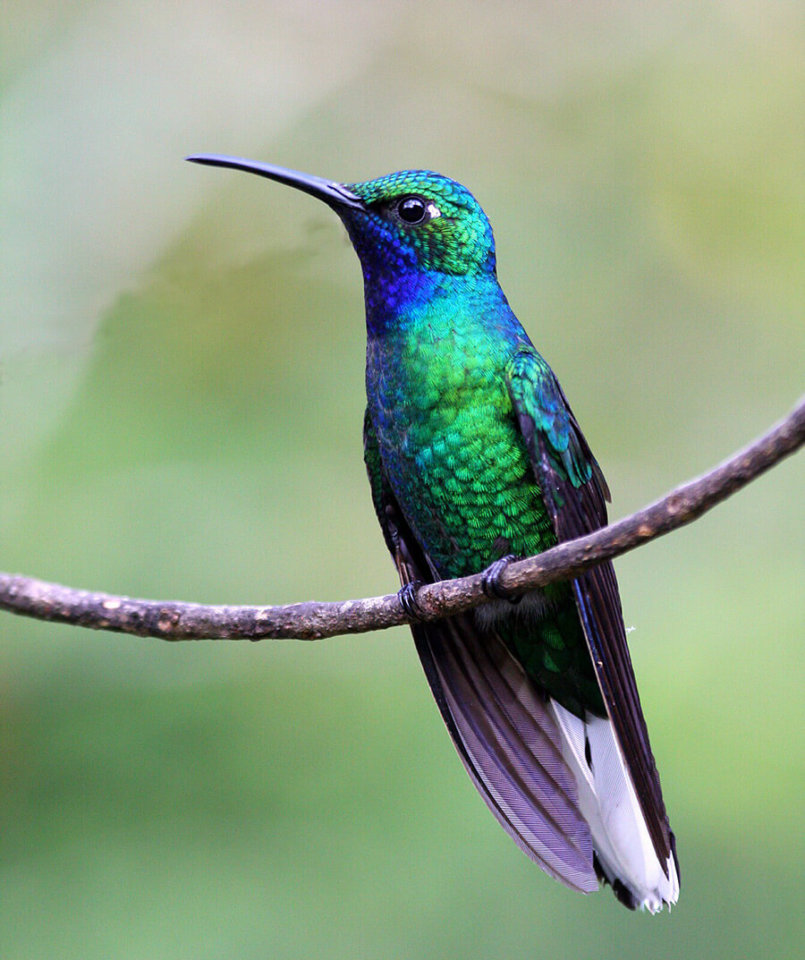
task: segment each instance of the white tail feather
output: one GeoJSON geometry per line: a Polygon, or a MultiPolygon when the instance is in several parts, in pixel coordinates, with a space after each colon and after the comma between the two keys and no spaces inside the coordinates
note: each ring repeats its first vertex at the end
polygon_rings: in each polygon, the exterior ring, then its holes
{"type": "Polygon", "coordinates": [[[667,875],[655,851],[630,777],[610,721],[590,714],[583,720],[552,700],[550,704],[562,735],[564,756],[578,783],[580,808],[590,827],[594,848],[603,872],[610,881],[619,880],[634,897],[640,907],[655,913],[666,903],[676,903],[679,891],[679,881],[673,857],[669,857],[666,865],[667,875]],[[590,763],[586,759],[589,746],[590,763]]]}

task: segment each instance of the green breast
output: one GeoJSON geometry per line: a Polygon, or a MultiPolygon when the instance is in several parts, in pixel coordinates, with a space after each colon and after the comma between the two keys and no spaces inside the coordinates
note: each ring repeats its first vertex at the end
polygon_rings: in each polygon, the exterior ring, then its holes
{"type": "Polygon", "coordinates": [[[380,358],[384,373],[373,416],[384,467],[410,525],[443,576],[457,576],[478,571],[505,553],[524,555],[540,552],[556,542],[513,413],[503,373],[511,352],[502,350],[499,338],[493,342],[469,321],[454,317],[449,324],[440,324],[433,318],[408,331],[402,343],[385,341],[380,347],[386,355],[380,358]]]}
{"type": "MultiPolygon", "coordinates": [[[[441,326],[434,317],[407,332],[370,344],[368,360],[375,375],[368,404],[385,473],[411,529],[443,578],[478,572],[503,555],[525,556],[540,553],[557,542],[515,418],[503,373],[515,347],[476,330],[470,320],[455,318],[441,326]]],[[[560,583],[521,603],[493,605],[479,615],[479,625],[495,627],[535,681],[571,710],[582,715],[585,708],[603,709],[570,586],[560,583]]]]}

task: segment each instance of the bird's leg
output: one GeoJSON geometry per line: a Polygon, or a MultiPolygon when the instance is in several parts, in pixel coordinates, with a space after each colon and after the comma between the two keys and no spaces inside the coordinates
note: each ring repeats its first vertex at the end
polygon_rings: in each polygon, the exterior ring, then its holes
{"type": "Polygon", "coordinates": [[[398,512],[394,503],[386,503],[384,511],[387,525],[387,532],[394,548],[395,560],[400,576],[406,581],[397,594],[401,606],[408,617],[415,622],[423,622],[426,618],[424,612],[417,599],[416,595],[420,587],[424,585],[424,581],[418,578],[415,573],[416,569],[405,541],[399,531],[400,521],[398,512]]]}
{"type": "Polygon", "coordinates": [[[425,614],[417,599],[417,593],[420,587],[424,585],[422,580],[412,580],[402,586],[398,592],[397,596],[402,607],[407,616],[414,621],[420,622],[425,620],[425,614]]]}
{"type": "Polygon", "coordinates": [[[510,590],[504,587],[500,581],[501,575],[508,565],[519,558],[513,554],[508,554],[495,561],[484,571],[482,579],[482,589],[484,594],[490,598],[507,600],[514,605],[522,601],[522,594],[515,594],[510,590]]]}

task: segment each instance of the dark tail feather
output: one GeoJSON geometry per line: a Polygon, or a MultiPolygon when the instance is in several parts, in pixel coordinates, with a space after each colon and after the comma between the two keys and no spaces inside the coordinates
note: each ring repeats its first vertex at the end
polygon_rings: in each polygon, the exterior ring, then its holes
{"type": "Polygon", "coordinates": [[[523,669],[493,632],[479,634],[470,615],[427,625],[411,626],[428,681],[459,753],[473,781],[494,815],[518,845],[549,874],[576,891],[591,892],[598,888],[589,829],[579,809],[576,779],[563,759],[558,730],[544,697],[525,676],[523,669]]]}

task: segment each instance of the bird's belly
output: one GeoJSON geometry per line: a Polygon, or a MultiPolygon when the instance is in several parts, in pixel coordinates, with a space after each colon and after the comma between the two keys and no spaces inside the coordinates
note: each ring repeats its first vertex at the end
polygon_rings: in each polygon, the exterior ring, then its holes
{"type": "Polygon", "coordinates": [[[471,401],[451,404],[443,402],[436,408],[418,408],[410,403],[389,420],[395,425],[379,435],[381,455],[397,499],[418,541],[423,545],[441,576],[460,576],[481,570],[498,557],[511,553],[519,555],[535,554],[554,544],[555,538],[522,441],[513,416],[502,407],[501,397],[477,392],[471,401]]]}

